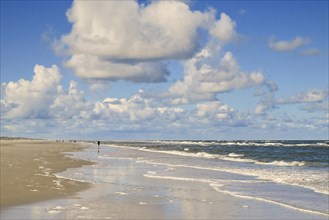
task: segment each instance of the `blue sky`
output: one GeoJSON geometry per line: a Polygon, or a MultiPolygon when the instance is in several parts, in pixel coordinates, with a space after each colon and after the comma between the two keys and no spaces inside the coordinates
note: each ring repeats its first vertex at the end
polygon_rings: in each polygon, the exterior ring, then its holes
{"type": "Polygon", "coordinates": [[[117,139],[328,139],[328,1],[131,1],[1,1],[1,135],[50,138],[117,139]]]}

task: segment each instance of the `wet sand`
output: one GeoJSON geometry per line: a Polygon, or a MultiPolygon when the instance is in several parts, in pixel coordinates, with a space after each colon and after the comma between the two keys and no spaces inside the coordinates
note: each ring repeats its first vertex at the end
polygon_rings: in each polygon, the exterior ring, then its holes
{"type": "Polygon", "coordinates": [[[71,152],[83,150],[84,146],[78,144],[65,142],[58,143],[54,141],[36,140],[7,140],[1,139],[1,207],[1,211],[8,207],[56,198],[71,196],[75,193],[81,190],[87,189],[90,185],[86,183],[58,178],[53,174],[64,171],[68,168],[74,168],[92,164],[92,162],[78,159],[69,158],[64,155],[65,152],[71,152]]]}
{"type": "Polygon", "coordinates": [[[87,190],[78,192],[75,196],[12,207],[1,213],[1,219],[120,219],[327,219],[328,216],[302,212],[294,209],[288,208],[271,203],[250,199],[243,199],[223,193],[217,191],[207,183],[195,181],[173,179],[149,178],[148,175],[164,172],[170,172],[170,169],[179,169],[179,167],[170,167],[154,164],[145,163],[143,160],[176,159],[163,154],[148,152],[143,152],[133,149],[129,149],[106,146],[102,146],[99,153],[96,145],[89,144],[89,147],[82,152],[76,152],[76,157],[98,162],[90,166],[85,166],[80,168],[68,169],[56,176],[71,179],[77,179],[89,182],[93,185],[87,190]]]}

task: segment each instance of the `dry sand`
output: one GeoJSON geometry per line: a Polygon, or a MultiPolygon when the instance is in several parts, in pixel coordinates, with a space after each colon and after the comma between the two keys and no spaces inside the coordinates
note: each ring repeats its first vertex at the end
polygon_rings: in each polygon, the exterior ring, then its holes
{"type": "MultiPolygon", "coordinates": [[[[217,191],[207,183],[173,179],[149,178],[144,174],[160,174],[164,172],[170,172],[169,167],[156,164],[141,162],[145,160],[179,160],[183,158],[152,152],[143,152],[135,149],[101,146],[98,153],[98,145],[84,144],[89,147],[82,152],[76,152],[76,158],[86,159],[98,162],[90,166],[85,166],[74,169],[69,169],[57,175],[69,178],[66,180],[60,179],[64,189],[55,189],[59,187],[53,182],[59,180],[52,176],[49,180],[37,179],[33,183],[39,181],[43,187],[25,187],[24,196],[15,191],[15,187],[11,187],[11,192],[16,193],[16,198],[28,198],[26,202],[31,202],[30,195],[35,200],[35,193],[39,193],[45,188],[44,192],[46,196],[41,199],[64,195],[75,191],[86,186],[78,182],[69,182],[71,178],[91,182],[93,186],[85,190],[61,198],[15,206],[1,210],[0,219],[139,219],[328,219],[328,216],[308,213],[266,202],[236,197],[217,191]],[[30,189],[36,189],[41,190],[35,192],[30,189]],[[54,190],[50,190],[50,185],[54,190]]],[[[37,167],[42,166],[51,168],[53,173],[65,168],[70,165],[81,165],[81,162],[63,157],[60,152],[79,149],[78,146],[52,143],[33,142],[34,150],[29,150],[29,155],[38,154],[46,148],[45,153],[35,157],[30,156],[30,160],[42,158],[47,164],[37,161],[36,171],[31,173],[45,173],[37,167]],[[57,162],[56,166],[51,162],[57,162]]],[[[17,146],[18,150],[30,144],[26,143],[17,146]]],[[[19,184],[24,186],[31,184],[28,182],[19,184]]],[[[20,158],[26,156],[21,151],[20,158]]],[[[37,175],[37,178],[50,178],[37,175]]],[[[191,172],[187,169],[181,168],[186,172],[191,172]]],[[[181,169],[178,167],[170,167],[174,169],[181,169]]],[[[21,161],[21,158],[12,161],[21,161]]]]}
{"type": "Polygon", "coordinates": [[[89,184],[65,179],[56,178],[54,174],[65,170],[68,168],[73,168],[93,164],[89,161],[79,160],[66,157],[63,152],[68,152],[79,151],[85,147],[74,143],[58,143],[53,141],[35,140],[3,140],[2,138],[1,143],[1,209],[12,206],[40,201],[55,198],[65,197],[81,190],[88,188],[89,184]]]}

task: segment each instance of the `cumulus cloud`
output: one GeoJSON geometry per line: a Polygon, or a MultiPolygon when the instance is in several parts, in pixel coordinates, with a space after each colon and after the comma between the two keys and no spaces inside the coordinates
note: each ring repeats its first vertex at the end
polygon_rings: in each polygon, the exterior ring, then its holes
{"type": "Polygon", "coordinates": [[[298,36],[291,40],[284,40],[276,41],[275,38],[270,38],[269,43],[269,47],[274,50],[280,52],[286,52],[296,50],[296,49],[308,44],[311,41],[307,38],[306,38],[298,36]]]}
{"type": "Polygon", "coordinates": [[[210,101],[212,102],[207,102],[201,103],[196,105],[196,115],[200,118],[205,118],[209,119],[213,121],[213,120],[217,121],[221,121],[232,118],[233,117],[234,109],[230,107],[226,104],[222,103],[219,101],[210,101]]]}
{"type": "MultiPolygon", "coordinates": [[[[299,120],[272,117],[266,114],[260,118],[248,112],[241,112],[218,100],[201,100],[195,105],[189,105],[186,109],[179,106],[168,105],[162,100],[157,99],[141,89],[129,98],[106,98],[101,101],[87,100],[83,91],[79,89],[77,83],[72,81],[66,90],[60,83],[61,76],[57,66],[47,67],[36,65],[34,70],[35,74],[32,80],[22,80],[2,84],[1,114],[1,127],[3,134],[17,134],[29,136],[48,137],[51,133],[55,138],[57,135],[71,138],[75,136],[82,137],[86,135],[115,134],[122,132],[126,135],[120,138],[130,138],[126,136],[128,131],[133,134],[140,134],[145,131],[149,136],[135,136],[139,138],[145,137],[154,138],[156,134],[160,137],[180,137],[174,135],[179,134],[186,136],[191,134],[206,137],[215,136],[219,133],[227,134],[235,129],[245,129],[244,127],[259,129],[261,126],[273,129],[284,129],[290,127],[305,129],[305,120],[299,120]],[[27,125],[29,129],[25,130],[27,125]]],[[[269,103],[263,103],[267,109],[269,105],[295,104],[299,103],[318,104],[318,111],[327,111],[324,104],[327,90],[309,90],[309,91],[293,95],[286,98],[276,99],[272,96],[272,102],[268,99],[269,103]]],[[[229,57],[224,55],[220,64],[221,68],[226,67],[225,71],[239,71],[237,64],[229,57]]],[[[275,83],[266,81],[260,84],[268,90],[266,94],[270,94],[277,90],[275,83]]],[[[324,129],[326,120],[321,117],[317,117],[317,122],[312,124],[312,129],[324,129]]],[[[203,51],[197,58],[210,56],[210,52],[203,51]]],[[[200,78],[196,85],[208,80],[207,78],[200,78]]],[[[201,71],[199,75],[205,74],[210,67],[203,67],[205,72],[201,71]]],[[[207,63],[200,63],[198,67],[200,68],[207,63]]],[[[256,80],[249,73],[250,80],[256,80]]],[[[258,107],[259,112],[266,111],[258,107]]],[[[309,125],[313,121],[307,118],[309,125]]],[[[310,111],[310,106],[304,111],[310,111]]],[[[252,83],[258,85],[258,81],[252,83]]],[[[231,77],[233,81],[235,76],[231,77]]]]}
{"type": "Polygon", "coordinates": [[[164,64],[160,62],[149,62],[127,63],[113,62],[107,61],[95,56],[83,55],[73,55],[64,65],[69,68],[72,68],[79,77],[89,80],[93,81],[97,81],[110,80],[108,81],[124,80],[136,82],[161,82],[166,81],[166,76],[169,75],[169,72],[164,64]]]}
{"type": "Polygon", "coordinates": [[[5,125],[1,126],[8,131],[20,131],[23,119],[31,123],[31,129],[43,127],[70,127],[75,129],[81,129],[81,132],[89,132],[89,126],[94,127],[100,126],[99,129],[107,129],[110,125],[112,130],[129,129],[135,126],[136,129],[151,124],[150,127],[157,126],[161,127],[164,123],[169,126],[184,115],[185,111],[181,108],[162,105],[152,98],[145,96],[142,90],[128,98],[107,98],[102,101],[89,101],[86,99],[83,91],[79,90],[76,82],[71,81],[68,90],[65,90],[60,83],[61,75],[58,69],[55,65],[49,68],[37,64],[34,69],[35,75],[31,81],[21,79],[17,82],[11,82],[2,84],[1,114],[2,121],[5,125]],[[33,122],[36,119],[45,119],[42,123],[37,120],[33,122]]]}
{"type": "MultiPolygon", "coordinates": [[[[159,82],[164,81],[168,73],[162,61],[170,59],[185,59],[191,57],[199,48],[199,43],[198,32],[200,28],[207,28],[215,19],[214,10],[203,12],[191,10],[188,5],[180,1],[156,1],[152,2],[147,5],[140,4],[136,1],[74,1],[71,8],[67,13],[68,20],[72,23],[72,28],[71,32],[63,36],[55,44],[56,51],[63,51],[70,56],[66,62],[66,66],[71,68],[75,71],[77,76],[85,78],[115,80],[119,79],[137,82],[159,82]]],[[[231,32],[235,32],[223,24],[223,28],[227,28],[221,32],[223,36],[226,29],[231,32]]]]}
{"type": "Polygon", "coordinates": [[[21,78],[18,82],[11,82],[3,84],[3,94],[4,98],[1,102],[1,106],[5,108],[3,113],[5,118],[45,118],[49,117],[49,106],[53,101],[56,97],[58,87],[60,82],[61,76],[58,67],[55,65],[49,68],[47,68],[41,65],[36,65],[34,68],[34,75],[32,80],[30,81],[21,78]]]}
{"type": "Polygon", "coordinates": [[[96,102],[93,109],[93,113],[95,117],[102,118],[107,118],[120,119],[123,121],[136,121],[151,120],[160,118],[164,120],[173,120],[177,118],[180,113],[184,112],[184,110],[180,108],[171,108],[164,106],[156,106],[155,101],[150,98],[143,97],[144,91],[140,90],[137,94],[134,95],[129,98],[107,98],[100,102],[96,102]]]}
{"type": "Polygon", "coordinates": [[[219,20],[213,24],[213,26],[209,31],[211,35],[212,36],[217,39],[221,42],[225,43],[226,42],[236,41],[238,38],[238,34],[236,31],[236,24],[227,14],[223,13],[221,13],[221,16],[219,20]]]}
{"type": "Polygon", "coordinates": [[[234,90],[241,89],[263,84],[265,79],[263,74],[260,72],[256,72],[248,73],[241,71],[237,62],[231,52],[226,52],[218,64],[212,64],[207,62],[211,56],[212,51],[205,49],[197,54],[191,59],[185,62],[185,74],[183,79],[178,81],[169,88],[169,96],[173,98],[172,102],[176,104],[181,103],[185,104],[200,101],[211,100],[215,100],[218,93],[228,92],[234,90]]]}
{"type": "Polygon", "coordinates": [[[67,91],[66,91],[60,86],[58,90],[56,97],[53,102],[49,107],[50,116],[53,118],[57,118],[63,120],[63,119],[78,118],[85,118],[90,116],[90,111],[92,108],[93,104],[87,101],[84,96],[84,92],[78,89],[77,83],[75,81],[71,81],[69,86],[69,90],[67,91]]]}
{"type": "Polygon", "coordinates": [[[64,44],[70,48],[71,53],[76,54],[87,54],[115,60],[144,60],[168,58],[176,57],[181,58],[185,58],[191,55],[196,48],[197,28],[201,26],[208,17],[208,13],[192,12],[185,3],[177,1],[163,1],[153,2],[146,6],[140,5],[135,1],[96,1],[91,2],[85,1],[74,1],[72,7],[67,13],[69,21],[73,24],[72,31],[61,39],[64,44]]]}

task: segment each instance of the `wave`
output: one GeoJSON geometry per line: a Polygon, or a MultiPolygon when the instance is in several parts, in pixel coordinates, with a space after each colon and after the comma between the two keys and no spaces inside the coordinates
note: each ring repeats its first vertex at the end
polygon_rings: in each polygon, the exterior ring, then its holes
{"type": "Polygon", "coordinates": [[[304,141],[306,142],[298,141],[239,141],[241,140],[233,141],[202,141],[180,140],[149,140],[147,141],[114,141],[106,143],[114,147],[132,147],[134,148],[144,146],[142,147],[148,146],[147,148],[154,146],[155,147],[169,147],[167,148],[174,147],[182,147],[182,150],[187,151],[191,151],[190,147],[223,147],[227,146],[228,147],[232,146],[253,147],[312,147],[329,147],[329,142],[325,141],[304,141]]]}
{"type": "Polygon", "coordinates": [[[244,156],[243,154],[231,153],[226,156],[222,155],[214,154],[210,154],[205,152],[201,152],[195,153],[183,151],[170,151],[158,150],[143,148],[139,148],[139,150],[143,151],[161,153],[174,155],[181,156],[194,157],[210,159],[218,159],[228,161],[236,162],[253,163],[259,165],[290,166],[305,166],[307,162],[301,161],[294,161],[290,162],[282,161],[264,162],[246,158],[240,158],[244,156]]]}
{"type": "MultiPolygon", "coordinates": [[[[164,144],[171,145],[175,144],[180,145],[192,145],[205,146],[209,146],[214,145],[220,143],[216,141],[191,141],[183,140],[177,141],[171,140],[165,141],[167,140],[157,140],[155,141],[145,141],[145,143],[149,143],[164,144]]],[[[141,143],[143,143],[142,141],[141,143]]]]}
{"type": "Polygon", "coordinates": [[[206,179],[200,179],[192,178],[182,177],[166,176],[160,176],[149,174],[145,174],[143,175],[144,177],[160,179],[177,180],[184,181],[199,182],[214,183],[213,181],[206,179]]]}
{"type": "Polygon", "coordinates": [[[306,164],[306,162],[302,161],[303,162],[297,161],[288,162],[284,161],[275,161],[271,162],[255,162],[255,164],[264,165],[268,165],[283,166],[305,166],[306,164]]]}
{"type": "MultiPolygon", "coordinates": [[[[275,200],[273,199],[260,197],[253,195],[246,195],[242,192],[231,191],[222,189],[226,186],[225,180],[220,180],[220,182],[217,182],[217,181],[213,179],[195,178],[188,177],[166,176],[152,174],[148,172],[148,173],[143,175],[143,176],[148,178],[163,179],[171,180],[184,181],[194,182],[207,183],[214,189],[219,192],[231,195],[232,196],[245,199],[251,199],[274,204],[282,206],[288,208],[304,212],[313,214],[317,214],[329,216],[329,213],[317,210],[311,210],[308,208],[300,207],[280,201],[275,200]]],[[[262,182],[262,180],[227,180],[227,182],[255,183],[262,182]]]]}
{"type": "Polygon", "coordinates": [[[245,199],[249,199],[261,201],[270,203],[282,206],[288,208],[300,211],[307,213],[316,214],[322,215],[329,216],[329,213],[316,210],[311,210],[294,206],[294,205],[287,204],[279,201],[275,201],[270,199],[258,197],[247,195],[243,195],[236,193],[238,192],[233,192],[221,189],[222,185],[220,184],[214,183],[210,183],[210,187],[211,186],[217,191],[223,193],[228,194],[232,196],[245,199]]]}
{"type": "Polygon", "coordinates": [[[149,164],[166,166],[171,167],[182,167],[203,170],[208,170],[222,172],[237,174],[248,176],[253,176],[260,180],[267,180],[283,184],[293,185],[309,189],[317,193],[329,195],[329,192],[327,186],[327,176],[320,173],[307,173],[309,172],[302,173],[288,172],[284,171],[283,174],[281,168],[275,166],[268,169],[257,167],[245,167],[245,166],[238,168],[223,166],[222,165],[214,167],[197,165],[181,164],[176,164],[163,162],[159,162],[147,160],[137,160],[136,163],[142,163],[149,164]]]}
{"type": "Polygon", "coordinates": [[[231,153],[227,156],[231,157],[235,157],[233,158],[238,157],[242,157],[245,155],[241,154],[239,154],[232,152],[234,153],[231,153]]]}
{"type": "Polygon", "coordinates": [[[296,143],[282,142],[260,141],[262,142],[247,141],[243,141],[221,142],[221,141],[216,143],[217,145],[226,146],[224,145],[235,146],[254,146],[273,147],[329,147],[329,143],[327,142],[308,143],[296,143]]]}

